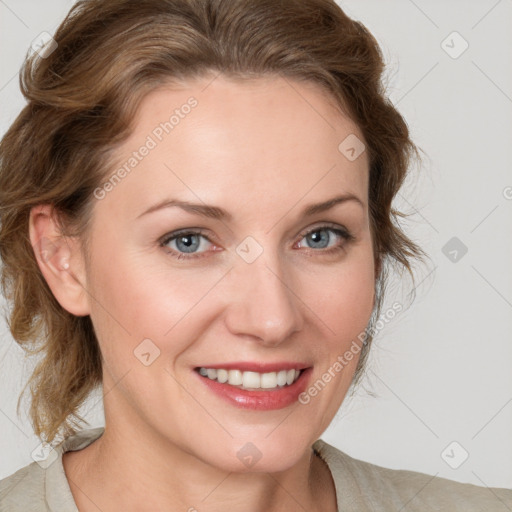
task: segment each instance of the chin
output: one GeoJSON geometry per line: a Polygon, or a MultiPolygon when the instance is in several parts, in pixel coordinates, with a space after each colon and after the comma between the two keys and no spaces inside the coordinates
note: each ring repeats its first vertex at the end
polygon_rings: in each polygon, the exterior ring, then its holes
{"type": "MultiPolygon", "coordinates": [[[[203,453],[203,460],[209,464],[217,467],[225,471],[239,473],[254,473],[265,472],[269,473],[286,471],[295,465],[306,455],[312,443],[306,441],[294,442],[292,437],[283,435],[279,436],[274,433],[268,438],[254,436],[252,441],[248,439],[242,442],[232,439],[225,444],[219,443],[218,448],[212,454],[212,443],[204,448],[208,451],[203,453]]],[[[267,431],[264,436],[269,436],[267,431]]]]}

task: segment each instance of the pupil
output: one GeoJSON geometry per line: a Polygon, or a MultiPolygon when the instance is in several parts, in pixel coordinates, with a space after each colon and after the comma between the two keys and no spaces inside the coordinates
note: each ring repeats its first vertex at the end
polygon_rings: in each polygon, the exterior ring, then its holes
{"type": "Polygon", "coordinates": [[[324,242],[324,245],[321,245],[321,248],[325,247],[325,243],[328,243],[329,238],[326,232],[326,230],[321,230],[312,233],[309,235],[312,242],[312,243],[316,244],[324,242]]]}
{"type": "Polygon", "coordinates": [[[184,252],[192,252],[197,248],[198,244],[197,236],[192,234],[184,235],[179,237],[176,241],[178,249],[184,252]]]}

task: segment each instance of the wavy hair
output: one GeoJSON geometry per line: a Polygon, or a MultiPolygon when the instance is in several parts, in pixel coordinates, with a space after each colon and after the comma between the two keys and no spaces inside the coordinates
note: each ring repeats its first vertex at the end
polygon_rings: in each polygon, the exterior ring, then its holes
{"type": "Polygon", "coordinates": [[[58,211],[63,234],[80,237],[85,247],[94,200],[93,193],[109,173],[109,159],[117,146],[129,136],[134,115],[144,95],[155,88],[214,72],[235,78],[254,78],[264,75],[276,75],[295,80],[305,80],[321,85],[361,130],[369,157],[369,213],[375,260],[380,270],[376,279],[376,302],[353,381],[359,381],[373,337],[372,326],[380,315],[389,266],[408,271],[414,281],[411,263],[426,256],[422,249],[406,236],[398,221],[405,214],[394,209],[391,203],[405,180],[412,157],[419,158],[419,149],[411,142],[406,122],[387,97],[383,83],[384,59],[376,40],[362,24],[349,18],[333,0],[78,0],[53,36],[58,46],[43,59],[36,52],[27,56],[20,74],[20,86],[27,103],[0,142],[0,249],[2,290],[10,306],[7,321],[12,337],[29,354],[42,353],[19,399],[29,385],[31,393],[30,418],[35,434],[46,442],[75,433],[82,420],[77,410],[102,380],[102,358],[90,316],[75,316],[63,309],[53,295],[38,266],[28,232],[30,208],[48,202],[58,211]]]}

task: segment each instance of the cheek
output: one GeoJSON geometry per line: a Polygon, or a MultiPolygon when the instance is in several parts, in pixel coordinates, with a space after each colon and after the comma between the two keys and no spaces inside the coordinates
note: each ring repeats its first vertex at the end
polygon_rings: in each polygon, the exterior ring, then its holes
{"type": "Polygon", "coordinates": [[[306,302],[320,319],[316,324],[323,325],[321,345],[315,349],[319,362],[314,379],[301,399],[305,406],[314,408],[320,419],[321,431],[328,426],[341,405],[352,382],[361,353],[361,340],[369,321],[374,305],[375,276],[371,251],[361,252],[356,256],[327,274],[323,274],[314,281],[308,281],[309,288],[305,290],[306,302]]]}
{"type": "Polygon", "coordinates": [[[95,304],[93,304],[91,316],[105,353],[129,364],[133,363],[133,350],[147,337],[163,352],[177,354],[186,348],[187,340],[195,338],[205,317],[205,306],[211,308],[207,299],[208,294],[222,276],[223,270],[205,272],[172,268],[165,265],[156,266],[151,258],[140,257],[116,258],[115,266],[108,264],[108,258],[98,258],[94,273],[95,304]],[[153,264],[149,265],[147,260],[151,260],[153,264]]]}
{"type": "Polygon", "coordinates": [[[327,331],[338,341],[344,340],[349,336],[355,336],[367,326],[374,305],[375,277],[372,257],[370,253],[355,255],[344,264],[332,267],[332,271],[324,271],[318,274],[315,279],[305,281],[303,301],[325,322],[327,331]]]}

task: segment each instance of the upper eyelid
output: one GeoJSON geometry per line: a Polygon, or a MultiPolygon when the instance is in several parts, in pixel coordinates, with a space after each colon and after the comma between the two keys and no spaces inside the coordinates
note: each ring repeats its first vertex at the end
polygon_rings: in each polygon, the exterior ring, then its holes
{"type": "Polygon", "coordinates": [[[317,230],[325,229],[338,230],[346,232],[348,234],[352,233],[349,229],[344,226],[333,223],[325,222],[317,225],[315,225],[310,228],[306,228],[302,231],[300,232],[299,236],[304,235],[317,230]]]}

